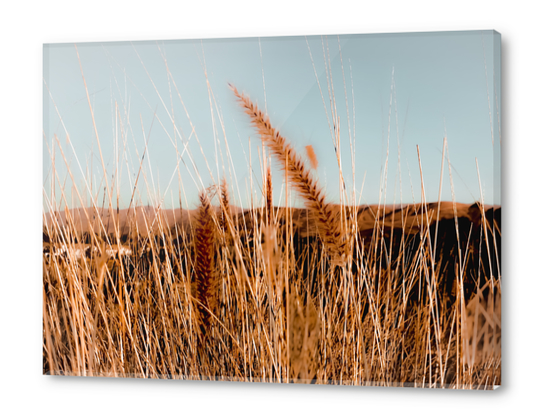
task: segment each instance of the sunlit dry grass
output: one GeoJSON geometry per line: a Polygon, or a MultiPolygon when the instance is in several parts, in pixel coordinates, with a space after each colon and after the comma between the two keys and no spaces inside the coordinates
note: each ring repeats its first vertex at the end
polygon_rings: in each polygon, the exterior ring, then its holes
{"type": "MultiPolygon", "coordinates": [[[[307,149],[310,166],[292,144],[278,133],[266,114],[235,88],[231,87],[275,164],[281,168],[291,192],[303,198],[304,209],[273,205],[273,182],[266,158],[262,169],[262,196],[252,197],[253,207],[238,211],[226,179],[200,192],[199,206],[195,211],[181,210],[175,223],[160,208],[139,219],[133,206],[123,226],[115,217],[94,221],[81,230],[67,205],[62,215],[47,196],[48,214],[44,217],[43,294],[43,367],[45,373],[66,375],[203,379],[249,381],[427,387],[490,388],[500,384],[500,216],[480,203],[458,209],[459,203],[425,203],[393,208],[382,205],[365,207],[330,203],[311,170],[318,165],[313,148],[307,149]],[[365,219],[373,221],[368,230],[365,219]]],[[[97,204],[83,211],[89,221],[98,209],[97,204]]],[[[109,196],[106,202],[113,203],[112,187],[107,186],[109,196]]],[[[55,139],[55,147],[64,155],[61,143],[55,139]]]]}

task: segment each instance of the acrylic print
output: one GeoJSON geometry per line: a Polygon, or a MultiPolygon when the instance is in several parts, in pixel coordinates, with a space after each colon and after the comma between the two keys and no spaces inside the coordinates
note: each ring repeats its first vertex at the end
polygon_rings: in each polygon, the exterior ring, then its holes
{"type": "Polygon", "coordinates": [[[44,45],[43,216],[43,372],[54,375],[160,378],[290,383],[492,389],[501,384],[500,35],[494,31],[252,38],[65,44],[44,45]]]}

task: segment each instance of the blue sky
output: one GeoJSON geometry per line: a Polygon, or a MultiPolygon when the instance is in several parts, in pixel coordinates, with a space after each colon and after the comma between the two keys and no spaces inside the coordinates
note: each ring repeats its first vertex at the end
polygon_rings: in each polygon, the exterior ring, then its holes
{"type": "MultiPolygon", "coordinates": [[[[312,145],[320,162],[316,173],[330,200],[340,202],[339,171],[328,120],[331,114],[329,91],[332,87],[340,123],[342,168],[349,202],[355,189],[357,204],[420,202],[421,185],[417,146],[420,150],[426,201],[438,201],[443,139],[447,137],[455,200],[468,203],[480,200],[477,161],[485,204],[500,204],[500,139],[498,126],[500,102],[500,35],[490,31],[403,34],[186,40],[77,44],[44,44],[44,115],[43,184],[47,200],[52,200],[52,154],[54,149],[56,173],[55,202],[65,204],[59,192],[62,188],[69,206],[81,206],[75,187],[88,207],[91,195],[99,206],[103,205],[106,184],[122,209],[129,206],[135,180],[139,180],[133,203],[178,207],[180,191],[183,207],[196,207],[198,191],[220,181],[225,175],[237,205],[261,204],[261,142],[227,86],[230,82],[268,112],[273,123],[302,155],[306,145],[312,145]],[[81,70],[87,85],[97,131],[96,136],[81,70]],[[61,154],[61,147],[75,181],[74,186],[61,154]],[[145,151],[141,173],[138,167],[145,151]]],[[[274,205],[284,205],[283,175],[273,163],[274,205]]],[[[452,200],[447,160],[442,185],[442,200],[452,200]]]]}

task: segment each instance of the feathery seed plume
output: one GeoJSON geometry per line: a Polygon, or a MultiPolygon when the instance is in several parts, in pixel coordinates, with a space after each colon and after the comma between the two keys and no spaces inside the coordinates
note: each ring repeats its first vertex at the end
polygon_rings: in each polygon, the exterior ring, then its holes
{"type": "Polygon", "coordinates": [[[241,105],[249,116],[253,125],[257,130],[263,141],[280,164],[283,171],[287,173],[288,179],[303,199],[310,210],[324,243],[328,249],[333,261],[339,265],[344,264],[344,240],[337,214],[330,204],[326,202],[324,193],[311,173],[290,143],[272,126],[267,115],[260,110],[246,95],[239,93],[235,86],[230,84],[230,87],[238,99],[241,105]]]}
{"type": "Polygon", "coordinates": [[[197,313],[201,328],[207,331],[210,325],[211,317],[209,311],[214,313],[217,307],[218,289],[218,284],[214,267],[214,223],[212,219],[211,206],[209,199],[205,190],[200,193],[200,205],[198,215],[196,222],[195,243],[196,252],[195,273],[195,296],[204,307],[198,307],[197,313]]]}

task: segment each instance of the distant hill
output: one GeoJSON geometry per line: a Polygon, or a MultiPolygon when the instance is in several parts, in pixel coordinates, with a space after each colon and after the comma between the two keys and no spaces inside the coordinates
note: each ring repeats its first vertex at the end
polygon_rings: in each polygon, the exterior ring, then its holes
{"type": "MultiPolygon", "coordinates": [[[[53,220],[51,212],[44,214],[44,232],[51,229],[53,221],[63,227],[69,222],[79,234],[92,231],[114,234],[117,225],[121,237],[133,233],[134,228],[139,235],[147,236],[150,232],[155,234],[161,231],[169,231],[175,228],[189,228],[197,215],[197,210],[175,209],[158,209],[151,206],[142,206],[134,208],[121,210],[102,208],[76,208],[58,212],[53,220]]],[[[417,233],[423,226],[434,225],[436,221],[454,221],[454,206],[452,202],[446,201],[440,203],[434,202],[423,206],[419,203],[401,205],[368,205],[353,207],[347,207],[348,211],[357,213],[357,231],[363,235],[370,235],[375,228],[377,215],[379,215],[379,227],[385,230],[396,229],[404,229],[408,234],[417,233]]],[[[291,216],[295,228],[302,237],[316,235],[314,224],[310,222],[311,214],[309,210],[294,207],[291,216]]],[[[456,203],[455,208],[458,219],[471,222],[479,227],[482,217],[478,203],[470,204],[456,203]]],[[[236,222],[242,224],[249,230],[254,217],[261,217],[262,209],[246,210],[234,206],[232,213],[236,222]]],[[[500,206],[485,206],[486,217],[491,220],[495,219],[500,227],[500,206]]],[[[274,212],[277,221],[283,221],[286,209],[275,207],[274,212]]],[[[339,211],[341,207],[337,204],[334,210],[339,211]]],[[[49,241],[46,232],[43,241],[49,241]]],[[[216,212],[221,210],[215,207],[216,212]]]]}

